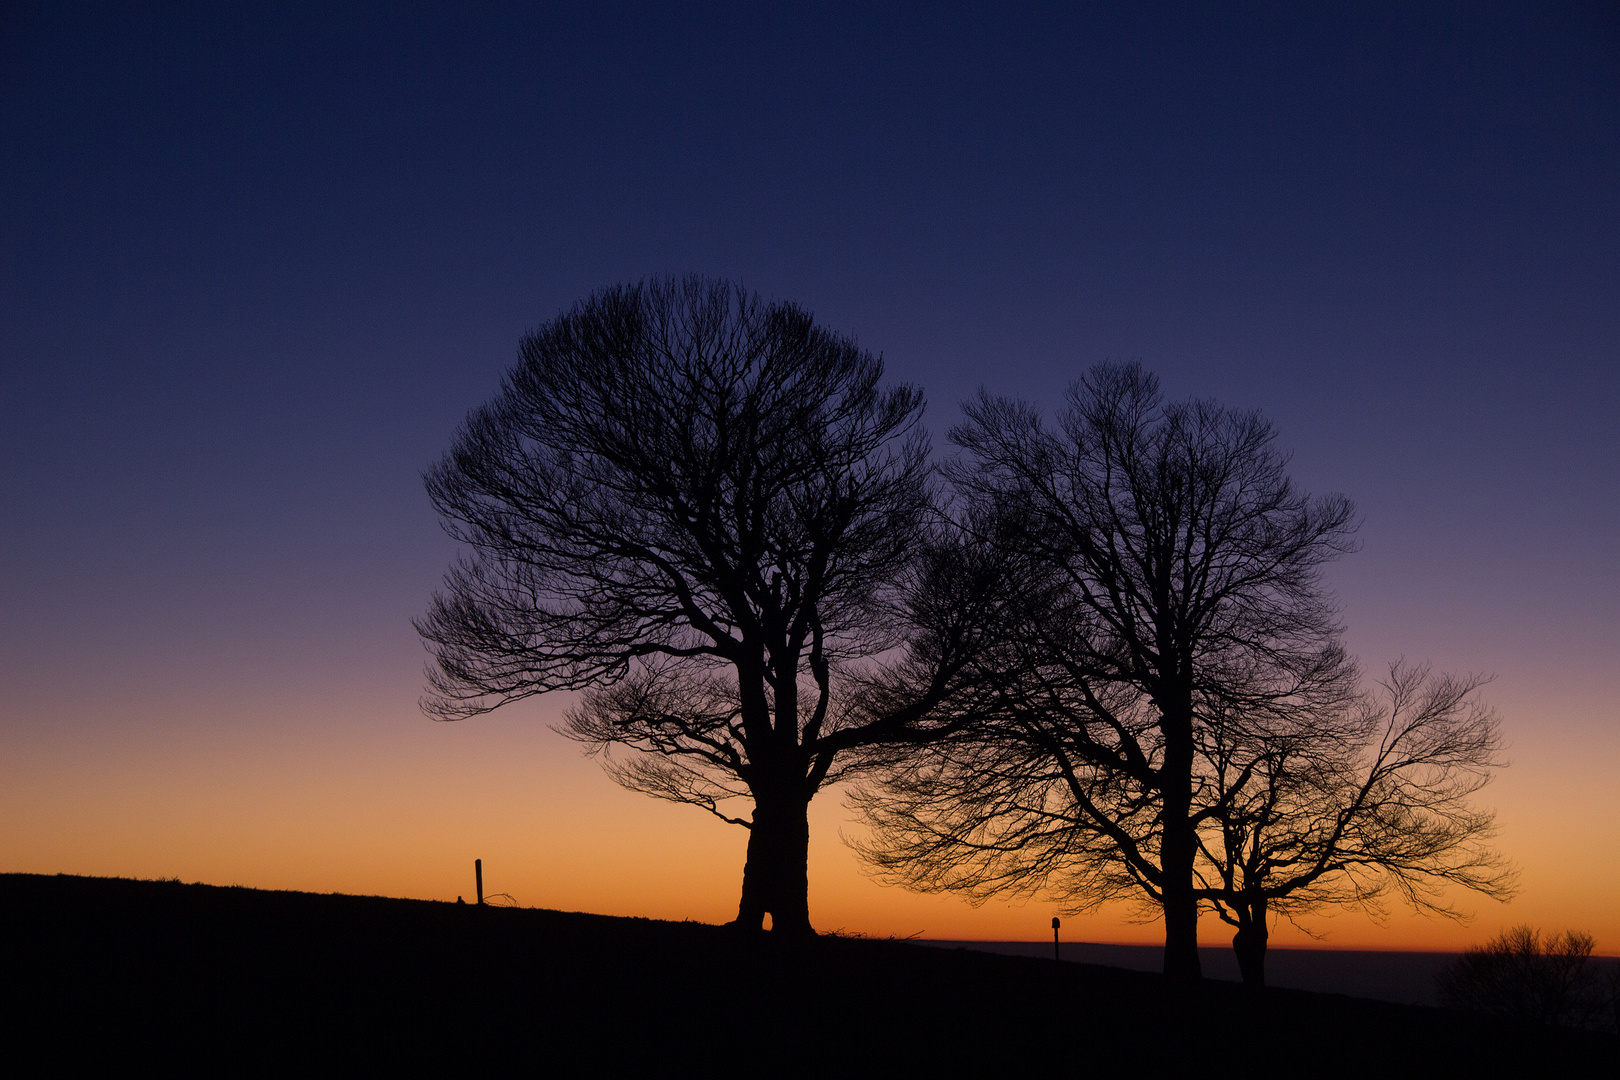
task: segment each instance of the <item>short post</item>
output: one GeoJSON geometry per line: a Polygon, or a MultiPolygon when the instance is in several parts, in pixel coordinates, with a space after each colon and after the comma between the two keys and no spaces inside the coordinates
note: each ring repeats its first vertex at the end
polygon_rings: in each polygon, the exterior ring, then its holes
{"type": "Polygon", "coordinates": [[[482,868],[481,859],[475,859],[475,874],[477,897],[477,901],[478,905],[484,905],[484,894],[482,876],[482,868]]]}
{"type": "Polygon", "coordinates": [[[1051,924],[1054,941],[1054,961],[1061,962],[1059,939],[1060,920],[1057,916],[1053,916],[1051,924]]]}

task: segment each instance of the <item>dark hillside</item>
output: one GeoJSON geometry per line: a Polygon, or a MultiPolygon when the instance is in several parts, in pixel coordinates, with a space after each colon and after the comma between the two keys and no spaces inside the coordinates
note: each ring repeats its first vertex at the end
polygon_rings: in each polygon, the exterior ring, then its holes
{"type": "MultiPolygon", "coordinates": [[[[1423,1005],[1440,1005],[1434,979],[1439,971],[1457,960],[1462,953],[1361,950],[1330,948],[1293,948],[1272,946],[1265,961],[1267,985],[1368,998],[1384,1001],[1423,1005]]],[[[1160,971],[1163,949],[1156,946],[1063,941],[1061,948],[1064,960],[1147,971],[1160,971]]],[[[950,941],[934,939],[921,942],[935,947],[964,948],[1045,959],[1052,957],[1052,941],[950,941]]],[[[1204,978],[1237,982],[1242,978],[1231,945],[1220,943],[1223,934],[1210,934],[1214,942],[1199,949],[1204,978]]],[[[1594,957],[1591,962],[1600,966],[1620,966],[1620,958],[1594,957]]]]}
{"type": "Polygon", "coordinates": [[[1427,1076],[1615,1075],[1617,1041],[1610,1037],[1505,1026],[1430,1009],[1286,990],[1251,991],[1218,982],[1178,989],[1147,973],[882,941],[823,938],[794,944],[705,925],[418,901],[62,876],[0,875],[8,1061],[34,1076],[92,1065],[231,1074],[267,1072],[586,1074],[849,1075],[913,1073],[1008,1075],[1029,1067],[1087,1076],[1427,1076]]]}

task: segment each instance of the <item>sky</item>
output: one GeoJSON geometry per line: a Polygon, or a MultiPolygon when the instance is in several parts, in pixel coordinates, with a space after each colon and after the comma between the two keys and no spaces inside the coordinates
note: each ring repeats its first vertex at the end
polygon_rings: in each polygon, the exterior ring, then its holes
{"type": "MultiPolygon", "coordinates": [[[[1328,913],[1274,930],[1273,944],[1378,949],[1456,949],[1519,923],[1593,932],[1600,952],[1620,955],[1620,9],[1599,4],[587,5],[6,5],[0,12],[0,871],[110,875],[447,899],[473,892],[472,859],[483,858],[486,887],[526,905],[715,922],[735,914],[746,834],[705,814],[621,791],[552,728],[571,701],[552,695],[448,725],[418,711],[426,655],[412,627],[454,555],[420,483],[470,410],[494,394],[522,336],[600,287],[661,274],[701,271],[798,304],[884,358],[888,379],[923,387],[936,446],[979,387],[1049,405],[1092,363],[1140,359],[1172,398],[1207,397],[1268,415],[1303,487],[1356,500],[1362,549],[1329,570],[1352,649],[1371,673],[1399,658],[1488,675],[1511,763],[1483,793],[1522,882],[1512,903],[1465,897],[1472,923],[1328,913]]],[[[811,918],[820,930],[940,938],[1041,939],[1055,909],[1039,900],[968,904],[875,885],[840,839],[858,830],[835,789],[812,804],[811,918]]],[[[1153,942],[1163,931],[1116,906],[1064,921],[1073,940],[1153,942]]]]}

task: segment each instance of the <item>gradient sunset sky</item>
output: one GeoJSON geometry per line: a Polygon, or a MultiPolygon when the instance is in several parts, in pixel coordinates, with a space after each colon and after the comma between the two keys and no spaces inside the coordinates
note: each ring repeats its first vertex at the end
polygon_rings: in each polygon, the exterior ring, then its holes
{"type": "MultiPolygon", "coordinates": [[[[472,858],[484,859],[486,887],[533,906],[721,922],[735,913],[746,835],[702,813],[623,792],[550,727],[570,701],[546,697],[459,724],[432,723],[417,710],[425,654],[411,626],[453,556],[420,483],[468,411],[494,393],[522,335],[602,285],[697,270],[800,304],[885,358],[890,379],[923,386],[936,445],[978,387],[1050,404],[1091,363],[1139,358],[1175,397],[1208,396],[1270,416],[1303,486],[1357,501],[1364,549],[1330,569],[1353,649],[1372,673],[1399,657],[1489,675],[1512,763],[1484,793],[1523,885],[1511,904],[1470,898],[1473,924],[1341,914],[1307,921],[1328,947],[1457,948],[1520,922],[1593,932],[1602,953],[1620,953],[1620,14],[1615,4],[984,5],[7,5],[0,12],[0,870],[148,877],[447,899],[472,893],[472,858]]],[[[950,938],[1042,938],[1054,909],[1038,901],[968,905],[875,886],[839,839],[854,828],[835,789],[812,805],[811,917],[818,929],[950,938]]],[[[1064,922],[1072,940],[1162,941],[1160,928],[1115,907],[1064,922]]],[[[1312,941],[1284,925],[1274,944],[1312,941]]]]}

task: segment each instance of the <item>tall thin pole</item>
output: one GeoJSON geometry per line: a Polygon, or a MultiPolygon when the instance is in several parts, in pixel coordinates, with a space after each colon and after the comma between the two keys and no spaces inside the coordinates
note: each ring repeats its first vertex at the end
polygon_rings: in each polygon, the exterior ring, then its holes
{"type": "Polygon", "coordinates": [[[484,897],[481,859],[475,859],[475,871],[477,898],[477,902],[480,906],[484,904],[484,897]]]}
{"type": "Polygon", "coordinates": [[[1061,962],[1059,939],[1060,920],[1057,916],[1053,916],[1051,924],[1054,941],[1054,961],[1061,962]]]}

